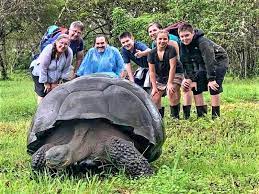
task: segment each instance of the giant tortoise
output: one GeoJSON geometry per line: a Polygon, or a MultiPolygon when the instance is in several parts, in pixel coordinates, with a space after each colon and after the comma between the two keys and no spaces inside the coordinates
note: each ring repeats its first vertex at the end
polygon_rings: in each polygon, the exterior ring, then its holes
{"type": "Polygon", "coordinates": [[[59,170],[60,169],[65,169],[70,166],[83,163],[91,165],[112,164],[120,168],[124,168],[126,173],[132,176],[136,176],[152,174],[152,170],[149,163],[155,160],[160,156],[165,137],[162,119],[156,107],[151,100],[148,94],[141,88],[135,84],[123,79],[117,79],[102,75],[94,75],[80,77],[59,86],[49,93],[42,101],[37,110],[28,133],[28,143],[27,147],[28,153],[32,154],[32,168],[37,171],[46,168],[59,170]]]}

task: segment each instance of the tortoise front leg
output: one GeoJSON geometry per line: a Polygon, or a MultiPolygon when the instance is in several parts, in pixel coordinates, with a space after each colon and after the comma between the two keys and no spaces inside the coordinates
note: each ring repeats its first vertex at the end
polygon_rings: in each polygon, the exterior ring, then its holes
{"type": "Polygon", "coordinates": [[[106,151],[112,162],[121,167],[125,168],[125,172],[131,176],[133,177],[137,177],[143,175],[149,175],[153,174],[153,171],[150,165],[147,160],[135,147],[133,143],[117,137],[114,137],[106,143],[106,151]]]}
{"type": "Polygon", "coordinates": [[[54,146],[50,144],[45,144],[47,145],[44,145],[37,150],[32,156],[32,169],[37,170],[42,170],[45,166],[46,168],[46,162],[45,155],[46,151],[47,151],[52,147],[54,146]]]}

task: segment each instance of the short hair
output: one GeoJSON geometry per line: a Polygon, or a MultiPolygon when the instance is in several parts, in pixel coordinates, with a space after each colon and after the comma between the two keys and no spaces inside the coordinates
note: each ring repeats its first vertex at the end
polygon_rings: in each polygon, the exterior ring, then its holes
{"type": "Polygon", "coordinates": [[[185,31],[191,32],[192,34],[193,30],[194,30],[192,25],[186,22],[182,23],[181,25],[179,25],[178,29],[178,33],[185,31]]]}
{"type": "Polygon", "coordinates": [[[94,40],[94,45],[96,43],[96,39],[101,37],[105,37],[104,38],[108,45],[109,43],[107,36],[100,34],[96,36],[94,40]]]}
{"type": "Polygon", "coordinates": [[[147,32],[151,26],[155,26],[159,29],[162,29],[163,28],[161,24],[157,22],[153,22],[149,24],[147,28],[147,32]]]}
{"type": "Polygon", "coordinates": [[[168,37],[168,41],[169,39],[169,32],[165,30],[159,30],[156,36],[156,38],[157,38],[159,34],[166,34],[168,37]]]}
{"type": "Polygon", "coordinates": [[[79,28],[82,32],[84,29],[84,24],[80,21],[75,21],[71,23],[70,28],[70,29],[73,28],[79,28]]]}
{"type": "Polygon", "coordinates": [[[127,31],[124,31],[126,32],[121,33],[119,37],[119,41],[120,40],[123,38],[130,37],[128,38],[133,38],[133,37],[132,33],[131,33],[127,31]]]}

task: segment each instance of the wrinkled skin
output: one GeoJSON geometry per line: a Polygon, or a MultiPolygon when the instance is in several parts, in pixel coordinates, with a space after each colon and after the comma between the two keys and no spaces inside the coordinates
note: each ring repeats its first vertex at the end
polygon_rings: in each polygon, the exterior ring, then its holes
{"type": "MultiPolygon", "coordinates": [[[[99,119],[94,120],[83,120],[66,122],[66,125],[61,125],[50,137],[46,139],[46,144],[41,147],[32,157],[33,168],[37,170],[45,168],[56,169],[56,170],[65,169],[79,161],[92,161],[97,160],[103,163],[112,163],[116,165],[120,168],[125,168],[126,173],[132,176],[149,175],[153,172],[148,162],[135,147],[133,142],[129,137],[118,130],[112,125],[99,119]],[[66,131],[70,131],[74,130],[73,134],[68,134],[71,138],[66,145],[65,142],[59,142],[62,143],[56,146],[57,142],[51,142],[55,139],[62,139],[66,131]],[[60,131],[62,131],[61,136],[59,136],[60,131]]],[[[95,162],[89,162],[90,166],[95,162]]]]}

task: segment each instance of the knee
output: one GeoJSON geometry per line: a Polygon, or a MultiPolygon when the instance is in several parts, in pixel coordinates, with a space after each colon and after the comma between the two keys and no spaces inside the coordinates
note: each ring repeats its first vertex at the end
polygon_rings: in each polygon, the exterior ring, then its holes
{"type": "Polygon", "coordinates": [[[157,94],[155,94],[152,98],[152,99],[155,104],[159,104],[161,101],[161,96],[157,94]]]}

